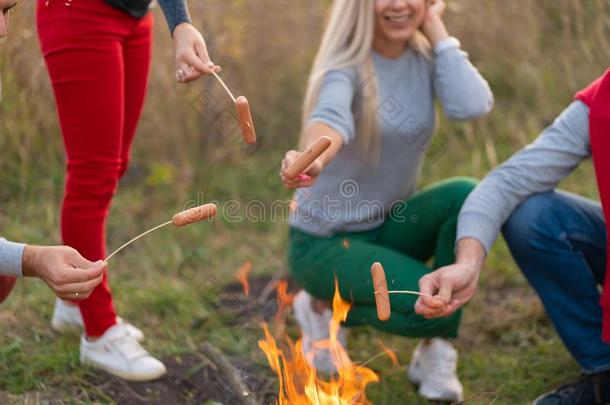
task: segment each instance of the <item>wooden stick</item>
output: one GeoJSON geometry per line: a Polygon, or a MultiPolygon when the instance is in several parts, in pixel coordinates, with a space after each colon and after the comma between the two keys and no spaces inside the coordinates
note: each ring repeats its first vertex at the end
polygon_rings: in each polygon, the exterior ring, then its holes
{"type": "Polygon", "coordinates": [[[231,98],[234,103],[236,102],[236,98],[224,82],[217,73],[213,70],[212,69],[212,73],[214,76],[220,83],[224,88],[228,94],[231,98]]]}
{"type": "MultiPolygon", "coordinates": [[[[432,295],[415,291],[405,290],[397,290],[393,291],[389,291],[385,292],[387,294],[405,294],[421,296],[433,297],[432,295]]],[[[375,294],[383,294],[385,293],[383,292],[375,291],[375,294]]]]}
{"type": "Polygon", "coordinates": [[[150,229],[127,242],[117,249],[110,254],[105,260],[106,262],[116,254],[129,245],[137,240],[154,231],[170,224],[174,221],[171,220],[150,229]]]}
{"type": "Polygon", "coordinates": [[[135,237],[121,246],[110,254],[105,260],[106,262],[115,255],[130,244],[154,231],[164,227],[170,224],[172,224],[178,227],[198,222],[216,215],[216,204],[206,204],[183,211],[174,215],[172,219],[166,222],[156,226],[135,237]]]}
{"type": "Polygon", "coordinates": [[[257,405],[258,403],[256,397],[252,391],[250,390],[237,369],[232,364],[216,347],[206,342],[202,345],[201,350],[208,359],[217,366],[219,372],[225,377],[224,381],[230,386],[239,403],[245,405],[257,405]]]}

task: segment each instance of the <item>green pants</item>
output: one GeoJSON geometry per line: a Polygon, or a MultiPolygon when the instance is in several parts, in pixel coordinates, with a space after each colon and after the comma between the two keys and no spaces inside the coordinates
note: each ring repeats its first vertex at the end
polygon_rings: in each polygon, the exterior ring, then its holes
{"type": "Polygon", "coordinates": [[[313,296],[325,300],[331,300],[334,293],[334,278],[338,280],[341,296],[353,304],[345,325],[350,326],[370,325],[391,333],[411,337],[456,337],[461,316],[461,310],[449,317],[430,320],[414,313],[415,295],[390,295],[392,314],[389,320],[384,322],[377,319],[373,286],[369,268],[376,260],[384,266],[389,290],[419,290],[418,282],[421,277],[434,269],[453,263],[457,221],[458,214],[465,200],[476,184],[475,180],[467,178],[453,178],[435,184],[419,192],[403,203],[393,208],[393,215],[388,215],[383,225],[371,231],[339,234],[329,237],[320,237],[305,233],[293,228],[290,231],[289,264],[293,276],[301,286],[313,296]]]}

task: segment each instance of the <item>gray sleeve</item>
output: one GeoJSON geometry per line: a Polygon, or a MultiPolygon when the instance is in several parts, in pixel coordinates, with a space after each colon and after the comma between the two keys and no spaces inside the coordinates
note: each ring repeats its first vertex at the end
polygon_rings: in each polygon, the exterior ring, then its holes
{"type": "Polygon", "coordinates": [[[170,33],[173,37],[174,28],[178,25],[185,22],[191,22],[191,20],[186,2],[186,0],[157,0],[164,13],[167,22],[169,27],[170,33]]]}
{"type": "Polygon", "coordinates": [[[310,116],[308,122],[320,122],[329,126],[338,132],[342,136],[343,140],[346,145],[354,139],[355,135],[355,124],[352,106],[356,86],[357,74],[353,69],[330,70],[325,76],[320,91],[317,104],[310,116]]]}
{"type": "Polygon", "coordinates": [[[433,84],[435,93],[439,100],[447,117],[454,120],[471,120],[482,116],[490,112],[493,107],[494,101],[492,92],[487,82],[469,60],[468,54],[460,49],[460,42],[452,37],[439,42],[434,49],[433,84]]]}
{"type": "Polygon", "coordinates": [[[501,228],[515,208],[529,196],[554,189],[561,180],[566,177],[584,160],[590,157],[589,124],[589,111],[587,106],[579,101],[575,101],[531,144],[514,155],[507,161],[487,175],[467,199],[459,215],[457,235],[457,241],[470,236],[480,241],[488,253],[499,233],[501,228]]]}
{"type": "Polygon", "coordinates": [[[0,238],[0,275],[5,276],[22,277],[22,256],[25,245],[8,241],[4,238],[0,238]]]}

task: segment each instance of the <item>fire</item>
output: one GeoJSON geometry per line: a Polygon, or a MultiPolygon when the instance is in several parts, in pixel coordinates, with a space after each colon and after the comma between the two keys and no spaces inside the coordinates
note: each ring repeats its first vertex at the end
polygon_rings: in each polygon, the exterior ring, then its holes
{"type": "Polygon", "coordinates": [[[242,286],[245,295],[249,297],[250,287],[248,277],[252,270],[252,263],[248,260],[243,263],[238,270],[235,276],[242,286]]]}
{"type": "Polygon", "coordinates": [[[275,319],[277,323],[278,322],[282,321],[287,310],[292,304],[294,300],[294,294],[287,293],[288,283],[285,279],[278,282],[277,291],[277,302],[278,308],[275,319]]]}
{"type": "Polygon", "coordinates": [[[401,366],[400,365],[398,361],[398,359],[394,351],[385,346],[385,345],[381,339],[380,340],[379,338],[378,343],[380,347],[383,351],[390,359],[393,365],[397,367],[401,366]]]}
{"type": "Polygon", "coordinates": [[[295,343],[288,337],[284,335],[280,346],[276,341],[271,333],[267,324],[263,324],[265,338],[259,341],[259,346],[266,356],[270,366],[277,375],[279,380],[279,391],[277,405],[366,405],[371,404],[365,393],[366,387],[369,383],[379,381],[378,376],[371,369],[353,364],[346,351],[337,339],[340,324],[346,319],[351,306],[341,298],[336,281],[333,302],[333,314],[330,326],[330,338],[316,347],[329,349],[339,374],[328,379],[321,378],[314,367],[310,366],[302,352],[302,340],[300,339],[295,343]]]}

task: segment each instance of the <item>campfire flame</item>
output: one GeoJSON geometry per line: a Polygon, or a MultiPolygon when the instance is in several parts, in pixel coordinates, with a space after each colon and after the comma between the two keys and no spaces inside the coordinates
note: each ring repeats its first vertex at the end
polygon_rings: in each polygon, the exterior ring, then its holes
{"type": "Polygon", "coordinates": [[[378,343],[380,347],[383,351],[388,357],[391,361],[394,366],[399,367],[401,367],[400,366],[396,353],[391,349],[386,346],[385,345],[381,339],[378,339],[378,343]]]}
{"type": "Polygon", "coordinates": [[[285,279],[278,282],[277,291],[277,302],[278,308],[275,319],[276,322],[281,322],[285,321],[285,316],[286,312],[292,304],[294,300],[294,294],[288,293],[288,283],[285,279]]]}
{"type": "Polygon", "coordinates": [[[248,260],[243,263],[238,270],[235,275],[235,277],[239,282],[242,286],[245,295],[249,297],[250,289],[250,285],[248,279],[249,275],[252,270],[252,263],[248,260]]]}
{"type": "Polygon", "coordinates": [[[295,343],[287,336],[283,334],[281,346],[277,343],[266,323],[262,325],[264,332],[264,339],[259,341],[259,346],[266,356],[270,366],[277,375],[279,380],[279,391],[277,405],[368,405],[372,403],[366,398],[366,385],[380,380],[373,370],[363,366],[355,365],[350,359],[345,349],[340,343],[337,338],[341,322],[345,321],[351,306],[341,298],[336,281],[333,302],[333,314],[330,326],[330,339],[323,342],[315,347],[330,349],[338,374],[328,379],[324,379],[318,376],[316,369],[310,365],[302,352],[302,338],[295,343]]]}

